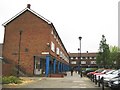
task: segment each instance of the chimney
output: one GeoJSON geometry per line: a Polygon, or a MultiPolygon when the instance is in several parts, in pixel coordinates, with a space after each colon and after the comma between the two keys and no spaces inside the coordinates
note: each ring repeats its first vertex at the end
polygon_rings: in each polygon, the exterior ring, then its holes
{"type": "Polygon", "coordinates": [[[27,8],[31,9],[30,8],[30,6],[32,5],[28,4],[27,3],[27,8]]]}

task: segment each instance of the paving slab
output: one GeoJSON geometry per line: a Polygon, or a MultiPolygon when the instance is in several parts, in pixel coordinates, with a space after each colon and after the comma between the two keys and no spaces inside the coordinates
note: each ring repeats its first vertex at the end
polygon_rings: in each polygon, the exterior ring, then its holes
{"type": "MultiPolygon", "coordinates": [[[[77,88],[75,89],[80,88],[92,88],[96,89],[94,88],[100,88],[96,86],[95,83],[91,82],[90,79],[89,79],[86,77],[82,77],[82,78],[75,72],[74,72],[72,77],[70,73],[70,72],[67,72],[67,76],[66,76],[63,78],[58,78],[44,77],[23,77],[24,79],[27,78],[25,79],[30,79],[34,81],[32,82],[21,85],[14,86],[14,87],[12,85],[12,88],[29,88],[29,89],[32,88],[77,88]]],[[[9,88],[11,87],[9,86],[3,86],[9,88]]]]}

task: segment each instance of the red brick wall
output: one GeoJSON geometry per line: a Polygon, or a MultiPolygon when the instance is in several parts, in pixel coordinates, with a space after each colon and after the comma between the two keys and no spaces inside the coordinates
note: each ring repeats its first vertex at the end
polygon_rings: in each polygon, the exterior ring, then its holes
{"type": "MultiPolygon", "coordinates": [[[[68,56],[63,47],[61,47],[62,45],[61,43],[61,46],[60,46],[54,37],[55,36],[51,34],[50,38],[53,43],[54,41],[55,47],[56,50],[57,46],[61,52],[62,51],[64,54],[64,55],[68,56]]],[[[64,62],[65,64],[64,60],[61,59],[59,54],[58,56],[56,53],[56,52],[51,51],[51,56],[52,54],[55,58],[56,57],[57,60],[60,60],[60,62],[64,62]]],[[[56,36],[56,38],[57,38],[57,37],[56,36]]],[[[60,41],[59,40],[59,42],[60,42],[60,41]]]]}
{"type": "Polygon", "coordinates": [[[0,44],[0,57],[2,57],[2,48],[3,44],[0,44]]]}
{"type": "Polygon", "coordinates": [[[21,30],[23,31],[21,37],[21,58],[20,63],[21,67],[25,68],[25,72],[26,70],[28,74],[32,75],[33,73],[34,65],[34,61],[33,56],[36,55],[41,55],[42,50],[43,51],[47,51],[48,49],[47,45],[48,41],[50,44],[50,37],[51,27],[46,22],[32,14],[28,11],[26,11],[26,12],[17,18],[15,19],[6,26],[5,29],[4,45],[3,50],[3,57],[17,64],[18,58],[18,54],[19,38],[20,38],[19,31],[21,30]],[[28,50],[26,53],[26,49],[28,50]]]}
{"type": "Polygon", "coordinates": [[[11,64],[2,64],[2,75],[5,76],[15,75],[16,71],[15,73],[13,68],[15,67],[11,64]]]}

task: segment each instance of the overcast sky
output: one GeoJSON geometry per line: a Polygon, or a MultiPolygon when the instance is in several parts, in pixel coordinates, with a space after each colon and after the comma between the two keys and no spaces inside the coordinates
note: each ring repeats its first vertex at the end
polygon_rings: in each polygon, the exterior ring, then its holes
{"type": "Polygon", "coordinates": [[[1,25],[5,22],[22,10],[25,8],[26,8],[27,4],[31,4],[31,9],[35,11],[47,19],[51,21],[54,25],[62,41],[68,52],[78,52],[79,45],[79,41],[78,37],[81,36],[82,36],[82,41],[81,39],[82,47],[82,52],[87,52],[85,51],[92,52],[97,52],[99,48],[99,43],[103,34],[105,35],[108,44],[113,46],[116,45],[117,47],[118,43],[118,1],[120,0],[0,0],[0,43],[4,42],[3,41],[4,33],[4,27],[1,25]]]}

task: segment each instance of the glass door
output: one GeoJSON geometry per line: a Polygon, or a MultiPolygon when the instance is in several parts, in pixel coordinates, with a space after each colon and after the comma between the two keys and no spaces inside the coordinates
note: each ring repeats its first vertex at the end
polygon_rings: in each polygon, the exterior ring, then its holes
{"type": "Polygon", "coordinates": [[[35,65],[34,69],[34,73],[35,75],[39,75],[42,74],[41,64],[40,59],[35,59],[35,63],[34,67],[35,65]]]}

